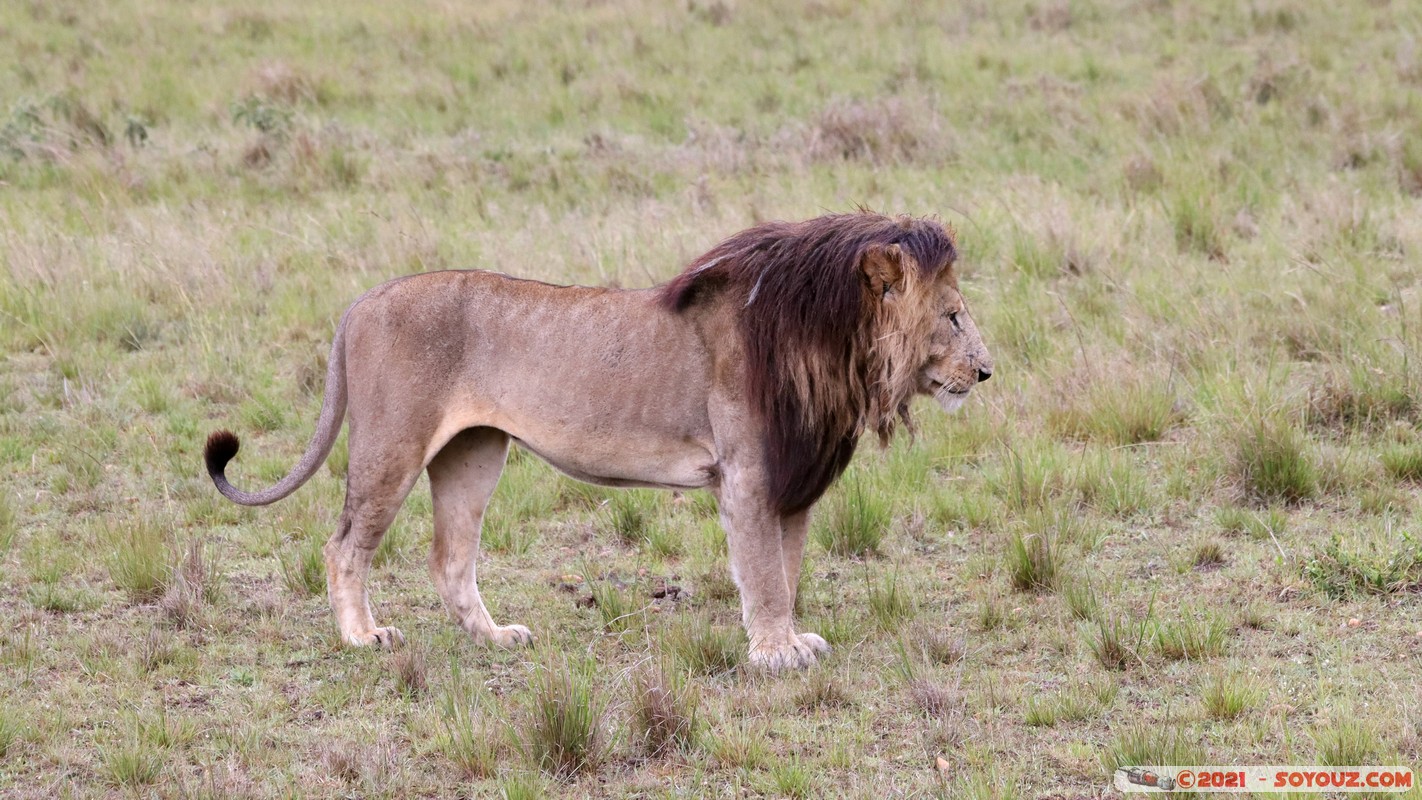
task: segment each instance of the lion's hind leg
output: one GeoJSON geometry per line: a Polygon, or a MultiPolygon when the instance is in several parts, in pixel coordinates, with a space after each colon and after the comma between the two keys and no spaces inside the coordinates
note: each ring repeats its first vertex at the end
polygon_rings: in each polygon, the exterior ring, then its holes
{"type": "Polygon", "coordinates": [[[531,632],[522,625],[497,626],[483,603],[477,584],[476,562],[479,549],[483,516],[505,463],[509,442],[508,434],[494,428],[481,427],[464,430],[449,441],[428,465],[434,508],[434,538],[429,560],[430,573],[449,612],[476,638],[506,647],[530,644],[533,638],[531,632]]]}
{"type": "Polygon", "coordinates": [[[345,504],[337,529],[325,546],[328,597],[344,641],[356,645],[376,645],[389,648],[404,644],[403,634],[397,628],[377,626],[371,612],[366,584],[375,550],[418,477],[422,455],[418,449],[381,447],[382,442],[402,441],[399,436],[376,441],[359,436],[353,432],[350,441],[350,463],[345,504]]]}

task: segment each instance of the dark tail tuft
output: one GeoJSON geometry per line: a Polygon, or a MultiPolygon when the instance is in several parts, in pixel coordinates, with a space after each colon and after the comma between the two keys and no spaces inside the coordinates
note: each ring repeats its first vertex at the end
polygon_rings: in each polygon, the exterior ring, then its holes
{"type": "Polygon", "coordinates": [[[214,479],[225,475],[225,467],[231,459],[237,455],[240,445],[238,437],[230,431],[222,430],[212,433],[208,438],[204,451],[205,460],[208,472],[214,479]]]}

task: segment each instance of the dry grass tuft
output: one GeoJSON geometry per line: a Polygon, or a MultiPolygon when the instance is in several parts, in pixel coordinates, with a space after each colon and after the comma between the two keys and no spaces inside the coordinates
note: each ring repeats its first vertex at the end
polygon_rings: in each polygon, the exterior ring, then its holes
{"type": "Polygon", "coordinates": [[[691,747],[695,742],[702,723],[700,712],[700,693],[697,687],[682,674],[668,671],[665,667],[650,667],[643,670],[634,680],[631,715],[633,740],[642,752],[652,757],[658,757],[673,749],[691,747]]]}
{"type": "Polygon", "coordinates": [[[838,100],[831,103],[821,114],[813,130],[808,147],[810,153],[818,159],[861,160],[876,164],[892,163],[911,160],[920,156],[935,138],[931,126],[934,116],[923,104],[913,105],[895,98],[881,101],[838,100]]]}

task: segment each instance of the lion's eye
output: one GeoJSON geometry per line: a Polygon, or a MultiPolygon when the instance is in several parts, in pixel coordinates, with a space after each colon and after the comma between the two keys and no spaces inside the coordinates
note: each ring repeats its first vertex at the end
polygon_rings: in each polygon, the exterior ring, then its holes
{"type": "Polygon", "coordinates": [[[961,331],[962,327],[959,320],[959,312],[949,312],[947,315],[955,330],[961,331]]]}

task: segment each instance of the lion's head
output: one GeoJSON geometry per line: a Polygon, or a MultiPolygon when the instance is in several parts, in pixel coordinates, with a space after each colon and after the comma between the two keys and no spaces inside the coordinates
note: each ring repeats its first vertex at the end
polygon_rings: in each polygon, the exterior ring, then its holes
{"type": "Polygon", "coordinates": [[[746,397],[766,427],[771,502],[780,513],[793,513],[811,506],[848,465],[861,434],[872,429],[886,445],[900,421],[911,425],[908,406],[915,394],[933,395],[945,410],[957,409],[974,385],[992,374],[991,360],[961,297],[953,269],[956,253],[954,232],[934,220],[861,213],[825,216],[798,223],[771,222],[750,228],[715,246],[662,289],[663,303],[677,312],[703,302],[729,302],[737,311],[745,362],[746,397]]]}

